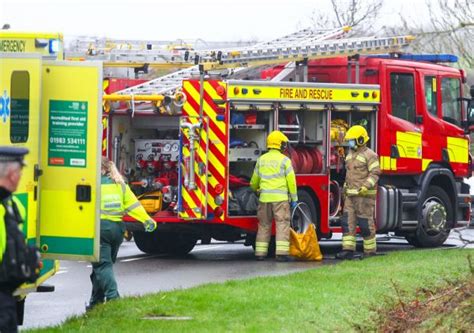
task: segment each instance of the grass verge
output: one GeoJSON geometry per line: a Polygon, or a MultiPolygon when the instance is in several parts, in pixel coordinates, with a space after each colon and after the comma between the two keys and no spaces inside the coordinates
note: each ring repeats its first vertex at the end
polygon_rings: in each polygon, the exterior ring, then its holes
{"type": "Polygon", "coordinates": [[[71,332],[75,331],[100,332],[108,331],[121,332],[278,332],[376,331],[388,309],[393,308],[401,302],[407,303],[418,297],[417,291],[423,288],[433,290],[459,284],[472,278],[467,257],[474,254],[474,250],[449,249],[402,251],[360,261],[351,261],[279,277],[264,277],[239,281],[231,281],[221,284],[210,284],[190,289],[159,293],[143,297],[124,298],[97,308],[85,315],[68,319],[63,325],[37,330],[33,332],[71,332]],[[172,317],[188,317],[183,320],[160,320],[146,319],[157,316],[172,317]]]}

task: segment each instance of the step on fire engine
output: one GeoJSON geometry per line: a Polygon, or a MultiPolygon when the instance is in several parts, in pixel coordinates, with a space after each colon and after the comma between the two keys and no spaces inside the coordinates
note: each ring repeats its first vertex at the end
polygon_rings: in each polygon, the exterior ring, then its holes
{"type": "MultiPolygon", "coordinates": [[[[340,222],[343,204],[341,189],[345,177],[344,159],[348,149],[343,141],[346,129],[356,123],[366,127],[371,138],[370,145],[379,155],[383,174],[379,182],[376,216],[378,234],[391,232],[404,237],[413,245],[421,247],[439,246],[443,244],[452,228],[465,225],[470,221],[470,201],[469,188],[462,179],[471,175],[467,115],[468,107],[463,98],[464,72],[437,63],[451,60],[442,58],[414,57],[408,59],[399,53],[411,40],[410,36],[383,38],[342,38],[342,30],[313,35],[296,34],[252,48],[195,54],[196,66],[117,92],[128,104],[115,104],[104,120],[109,125],[103,152],[114,158],[130,178],[138,184],[137,193],[159,191],[156,200],[162,200],[150,212],[160,224],[157,232],[150,234],[135,232],[136,245],[146,253],[187,254],[199,239],[206,241],[213,239],[233,241],[245,238],[247,246],[253,244],[257,225],[256,212],[259,198],[247,187],[257,158],[266,151],[265,138],[273,130],[282,130],[291,141],[290,155],[297,175],[298,195],[305,209],[294,218],[298,229],[305,229],[308,221],[315,223],[320,237],[329,239],[334,232],[341,232],[340,222]],[[231,80],[232,75],[244,73],[250,77],[249,68],[260,75],[259,80],[231,80]],[[143,144],[143,139],[156,149],[146,156],[138,152],[136,147],[143,144]],[[140,102],[162,94],[171,94],[152,103],[140,102]],[[178,161],[170,159],[169,150],[179,149],[178,161]],[[387,57],[379,54],[397,52],[387,57]]],[[[116,100],[117,96],[110,95],[105,100],[116,100]]]]}

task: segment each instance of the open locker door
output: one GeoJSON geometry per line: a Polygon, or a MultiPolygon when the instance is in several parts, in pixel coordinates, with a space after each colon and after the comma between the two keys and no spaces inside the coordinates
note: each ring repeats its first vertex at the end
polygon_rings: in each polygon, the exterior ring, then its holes
{"type": "Polygon", "coordinates": [[[43,64],[42,75],[41,149],[40,163],[42,172],[39,185],[40,211],[39,228],[40,232],[39,245],[43,257],[47,258],[97,261],[99,254],[100,226],[100,181],[102,90],[102,64],[94,62],[47,62],[43,64]]]}
{"type": "Polygon", "coordinates": [[[183,116],[180,120],[180,156],[181,170],[179,189],[179,217],[188,220],[207,219],[208,163],[208,142],[209,138],[208,127],[208,117],[199,117],[183,116]]]}

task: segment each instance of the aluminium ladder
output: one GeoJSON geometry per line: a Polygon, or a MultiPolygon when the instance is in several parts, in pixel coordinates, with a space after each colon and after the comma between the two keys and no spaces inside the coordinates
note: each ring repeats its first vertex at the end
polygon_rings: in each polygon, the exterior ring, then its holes
{"type": "MultiPolygon", "coordinates": [[[[327,31],[314,31],[310,29],[305,29],[283,37],[267,42],[259,43],[251,47],[247,47],[234,49],[225,49],[219,52],[250,52],[257,49],[262,49],[281,48],[285,47],[317,43],[327,39],[333,39],[338,38],[349,31],[348,26],[327,31]]],[[[145,95],[150,94],[172,94],[182,86],[182,81],[193,77],[198,77],[201,73],[199,65],[194,66],[171,73],[146,82],[117,92],[117,94],[145,95]]],[[[219,51],[211,50],[213,51],[196,51],[194,57],[190,57],[189,61],[194,61],[195,57],[206,57],[212,54],[216,55],[219,51]]],[[[230,75],[240,71],[244,68],[235,68],[225,74],[230,75]]]]}

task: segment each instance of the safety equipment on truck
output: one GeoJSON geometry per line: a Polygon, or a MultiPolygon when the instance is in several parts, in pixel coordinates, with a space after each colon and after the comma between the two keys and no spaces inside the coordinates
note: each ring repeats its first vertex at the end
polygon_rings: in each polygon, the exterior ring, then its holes
{"type": "Polygon", "coordinates": [[[229,148],[242,148],[253,147],[258,148],[258,144],[254,141],[247,141],[249,142],[236,138],[232,138],[230,139],[229,148]]]}
{"type": "Polygon", "coordinates": [[[355,141],[358,146],[361,146],[367,143],[370,139],[368,135],[367,131],[364,127],[359,125],[355,125],[355,126],[350,127],[345,136],[345,141],[348,141],[350,144],[350,140],[355,140],[355,141]]]}
{"type": "Polygon", "coordinates": [[[268,135],[267,140],[267,149],[274,149],[283,150],[282,148],[286,147],[288,143],[289,140],[287,136],[280,131],[273,131],[268,135]]]}
{"type": "Polygon", "coordinates": [[[231,190],[234,189],[246,186],[247,188],[249,185],[249,181],[243,177],[241,177],[230,174],[229,177],[229,187],[231,190]]]}
{"type": "Polygon", "coordinates": [[[239,112],[235,111],[231,113],[231,120],[230,122],[232,125],[243,124],[245,123],[245,117],[243,112],[239,112]]]}
{"type": "Polygon", "coordinates": [[[138,199],[142,205],[145,209],[147,213],[152,214],[156,213],[162,209],[162,203],[163,197],[162,193],[159,189],[158,191],[147,192],[139,196],[138,195],[138,199]]]}
{"type": "Polygon", "coordinates": [[[340,143],[344,142],[344,138],[349,127],[349,126],[345,120],[341,119],[335,119],[331,121],[331,128],[330,132],[331,140],[340,143]]]}
{"type": "Polygon", "coordinates": [[[317,147],[300,147],[289,149],[286,155],[291,159],[292,164],[295,174],[310,174],[321,173],[323,165],[322,158],[322,154],[317,147]]]}
{"type": "Polygon", "coordinates": [[[229,198],[229,209],[231,215],[255,215],[259,204],[258,198],[255,192],[249,187],[241,187],[234,190],[229,198]]]}
{"type": "Polygon", "coordinates": [[[247,146],[247,142],[244,141],[244,140],[232,138],[230,139],[229,148],[234,148],[245,147],[247,146]]]}
{"type": "Polygon", "coordinates": [[[312,168],[311,173],[320,173],[322,170],[322,165],[323,167],[322,160],[322,155],[319,149],[315,147],[313,148],[308,148],[308,152],[310,153],[313,163],[313,167],[312,168]]]}
{"type": "Polygon", "coordinates": [[[255,112],[243,112],[233,111],[231,114],[231,119],[230,123],[233,125],[241,125],[245,124],[249,125],[253,125],[257,123],[257,113],[255,112]]]}
{"type": "Polygon", "coordinates": [[[319,261],[323,259],[323,258],[317,238],[315,228],[312,222],[304,233],[297,233],[292,227],[290,230],[290,248],[289,252],[291,256],[295,257],[302,260],[306,260],[319,261]]]}

